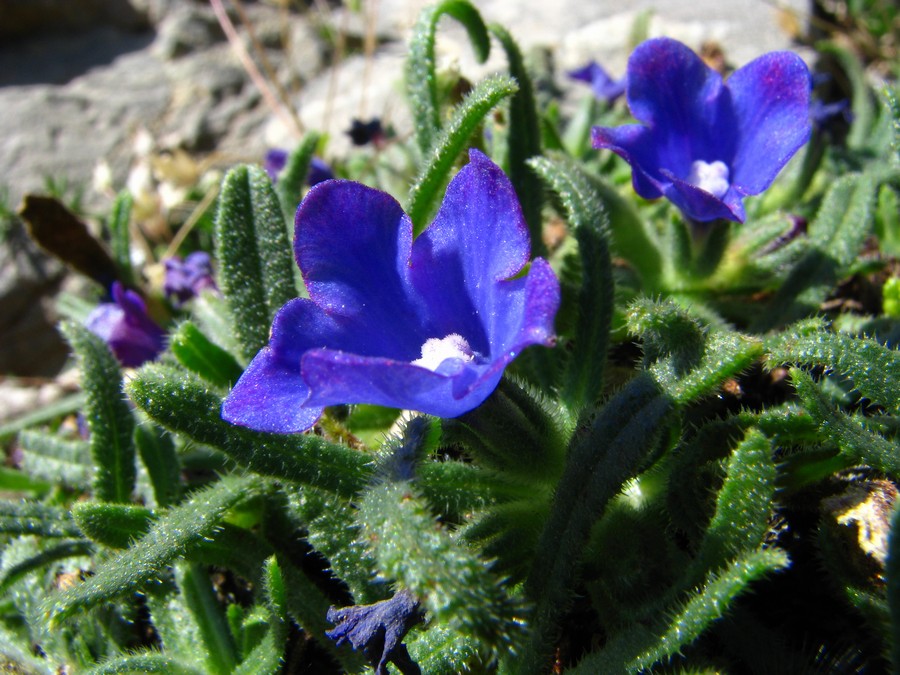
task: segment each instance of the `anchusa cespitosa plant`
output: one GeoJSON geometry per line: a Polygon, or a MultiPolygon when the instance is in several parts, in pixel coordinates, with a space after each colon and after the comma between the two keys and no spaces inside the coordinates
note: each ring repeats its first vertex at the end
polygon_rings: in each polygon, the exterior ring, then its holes
{"type": "Polygon", "coordinates": [[[139,286],[128,255],[128,195],[119,197],[108,225],[119,276],[90,315],[70,300],[62,329],[80,363],[82,391],[58,406],[2,430],[15,438],[15,467],[0,474],[8,498],[0,502],[1,655],[27,672],[154,673],[390,673],[885,672],[900,665],[900,545],[892,530],[900,469],[900,374],[897,275],[900,246],[900,115],[896,82],[871,82],[852,54],[830,43],[819,47],[853,84],[841,135],[817,119],[809,66],[793,53],[767,54],[723,77],[677,41],[661,37],[637,45],[621,82],[594,64],[572,75],[593,85],[580,112],[568,120],[538,100],[516,40],[464,0],[447,0],[422,12],[410,44],[406,83],[415,127],[410,140],[384,137],[363,165],[335,160],[324,167],[338,178],[309,179],[323,140],[311,132],[293,152],[231,169],[223,179],[209,238],[188,238],[160,284],[139,286]],[[464,24],[479,60],[502,48],[509,70],[474,83],[462,101],[446,101],[437,85],[435,46],[438,22],[445,14],[464,24]]]}

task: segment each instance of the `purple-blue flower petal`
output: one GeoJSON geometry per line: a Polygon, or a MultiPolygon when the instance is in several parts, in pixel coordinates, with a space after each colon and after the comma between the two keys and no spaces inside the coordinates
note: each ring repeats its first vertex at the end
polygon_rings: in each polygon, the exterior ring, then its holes
{"type": "Polygon", "coordinates": [[[516,194],[505,174],[479,151],[471,150],[469,164],[463,167],[448,187],[445,198],[434,222],[419,236],[413,247],[410,269],[413,284],[430,309],[430,337],[439,337],[454,333],[464,335],[475,351],[486,354],[490,351],[490,336],[496,336],[499,328],[515,323],[516,301],[500,282],[518,273],[528,261],[530,249],[529,235],[516,194]]]}
{"type": "Polygon", "coordinates": [[[742,194],[755,195],[765,190],[788,161],[809,139],[812,130],[809,117],[810,95],[810,76],[807,67],[797,55],[787,52],[776,52],[762,56],[733,73],[727,83],[738,124],[738,143],[732,163],[732,183],[742,194]]]}
{"type": "Polygon", "coordinates": [[[579,69],[568,72],[569,78],[590,84],[595,97],[599,100],[612,103],[626,91],[626,77],[615,79],[599,64],[594,60],[579,69]]]}
{"type": "Polygon", "coordinates": [[[101,304],[91,312],[84,323],[87,328],[106,342],[119,362],[126,367],[137,367],[148,361],[155,359],[165,348],[165,332],[147,313],[145,303],[138,294],[125,288],[118,282],[113,282],[112,293],[114,302],[101,304]]]}
{"type": "Polygon", "coordinates": [[[634,191],[649,200],[664,195],[693,220],[705,221],[723,218],[741,221],[745,218],[741,198],[765,190],[790,158],[808,139],[809,76],[807,68],[797,56],[786,52],[764,55],[734,73],[726,83],[686,46],[665,37],[640,44],[629,60],[627,98],[633,116],[643,124],[611,128],[595,127],[592,131],[593,147],[611,149],[632,165],[634,191]],[[721,162],[728,168],[728,188],[719,193],[690,181],[694,162],[710,164],[721,162]]]}
{"type": "Polygon", "coordinates": [[[419,358],[422,310],[410,288],[409,275],[409,260],[412,243],[412,224],[398,203],[390,195],[354,182],[339,180],[325,182],[312,188],[298,209],[296,217],[295,254],[311,299],[326,312],[353,320],[359,330],[368,333],[364,356],[376,355],[403,360],[419,358]]]}
{"type": "Polygon", "coordinates": [[[311,298],[292,301],[276,314],[269,346],[255,358],[222,407],[224,419],[265,431],[295,432],[310,428],[324,406],[347,403],[370,403],[416,410],[440,416],[457,416],[479,405],[495,389],[505,367],[523,348],[535,344],[553,344],[553,322],[559,302],[559,283],[546,261],[535,259],[526,275],[518,276],[529,259],[528,231],[509,179],[481,153],[473,150],[470,163],[452,180],[435,222],[413,243],[411,222],[394,199],[385,193],[348,181],[328,181],[312,188],[297,210],[295,253],[311,298]]]}

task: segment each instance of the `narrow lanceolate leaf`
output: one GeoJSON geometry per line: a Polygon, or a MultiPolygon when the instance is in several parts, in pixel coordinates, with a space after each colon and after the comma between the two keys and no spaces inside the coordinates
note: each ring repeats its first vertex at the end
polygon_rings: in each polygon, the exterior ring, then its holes
{"type": "Polygon", "coordinates": [[[83,533],[93,541],[112,548],[125,549],[146,534],[156,517],[150,509],[139,506],[90,502],[82,502],[73,505],[72,516],[83,533]]]}
{"type": "Polygon", "coordinates": [[[206,570],[194,563],[181,562],[176,565],[176,579],[187,609],[191,612],[196,624],[207,655],[206,663],[209,671],[218,675],[226,675],[232,672],[237,662],[237,648],[225,617],[222,605],[215,596],[212,582],[206,570]]]}
{"type": "Polygon", "coordinates": [[[284,578],[286,610],[301,628],[318,642],[341,665],[344,672],[360,672],[365,663],[360,654],[352,650],[349,645],[337,646],[335,642],[325,636],[325,631],[334,628],[326,619],[327,612],[332,603],[302,570],[294,565],[283,556],[278,556],[278,565],[284,578]]]}
{"type": "Polygon", "coordinates": [[[293,238],[293,230],[294,216],[309,173],[310,165],[320,138],[318,134],[309,131],[304,137],[302,141],[289,155],[285,166],[279,177],[275,189],[288,229],[289,240],[293,238]]]}
{"type": "Polygon", "coordinates": [[[113,205],[108,226],[110,231],[110,242],[113,259],[118,267],[121,280],[127,284],[133,283],[133,275],[130,256],[131,252],[130,223],[133,205],[133,199],[128,190],[124,190],[117,195],[113,205]]]}
{"type": "Polygon", "coordinates": [[[750,553],[760,547],[768,530],[775,492],[776,469],[771,457],[772,451],[769,439],[759,431],[751,430],[737,447],[728,462],[725,481],[717,497],[715,513],[708,527],[695,562],[692,581],[699,581],[708,573],[718,571],[740,554],[750,553]]]}
{"type": "Polygon", "coordinates": [[[672,399],[682,405],[713,394],[723,382],[744,370],[757,360],[764,352],[762,342],[756,338],[725,330],[705,328],[701,321],[673,302],[642,299],[632,305],[627,314],[628,329],[644,339],[645,362],[648,370],[672,399]]]}
{"type": "Polygon", "coordinates": [[[128,392],[135,404],[166,429],[180,433],[197,442],[220,449],[238,464],[260,474],[311,485],[349,497],[354,496],[371,474],[368,457],[359,452],[314,435],[293,435],[260,433],[225,422],[220,416],[221,398],[192,375],[164,365],[152,364],[143,368],[129,383],[128,392]]]}
{"type": "Polygon", "coordinates": [[[894,477],[900,477],[900,445],[865,428],[860,420],[837,409],[810,377],[795,367],[791,372],[791,377],[804,408],[819,425],[820,433],[831,442],[837,444],[843,457],[854,464],[863,464],[894,477]]]}
{"type": "Polygon", "coordinates": [[[530,638],[519,658],[520,673],[543,673],[549,664],[559,624],[573,597],[580,560],[592,526],[605,510],[610,500],[620,493],[625,482],[640,471],[657,450],[672,405],[650,377],[639,376],[602,408],[589,431],[576,437],[568,455],[566,468],[557,488],[550,514],[542,532],[526,585],[527,594],[535,605],[531,617],[530,638]]]}
{"type": "Polygon", "coordinates": [[[138,425],[135,434],[135,443],[142,461],[149,475],[156,503],[159,507],[167,507],[178,501],[181,493],[181,463],[177,453],[171,436],[154,425],[138,425]]]}
{"type": "Polygon", "coordinates": [[[690,598],[681,608],[667,614],[670,619],[654,630],[641,625],[631,628],[612,636],[602,650],[586,657],[570,672],[582,675],[593,673],[633,673],[646,672],[652,665],[667,660],[698,638],[709,625],[721,618],[734,598],[747,590],[753,581],[784,568],[789,564],[788,555],[777,549],[766,549],[744,554],[720,573],[710,575],[700,592],[692,592],[690,598]]]}
{"type": "Polygon", "coordinates": [[[86,490],[90,487],[92,471],[90,447],[87,442],[78,440],[66,440],[54,434],[31,430],[20,432],[18,439],[22,453],[21,468],[30,476],[62,484],[72,488],[86,490]]]}
{"type": "Polygon", "coordinates": [[[423,230],[429,217],[435,209],[443,188],[449,180],[451,168],[459,155],[468,144],[472,134],[490,111],[505,98],[513,95],[519,89],[514,80],[507,77],[494,76],[479,82],[454,111],[452,116],[435,142],[410,193],[407,210],[417,235],[423,230]]]}
{"type": "Polygon", "coordinates": [[[35,503],[6,501],[0,499],[0,533],[15,535],[25,534],[46,537],[61,537],[76,538],[81,537],[81,533],[67,509],[58,508],[35,503]]]}
{"type": "Polygon", "coordinates": [[[268,175],[259,167],[239,166],[229,171],[224,180],[215,225],[217,257],[220,265],[219,283],[232,315],[235,331],[247,360],[251,359],[268,341],[268,334],[275,312],[296,294],[293,272],[292,246],[287,236],[282,210],[268,175]]]}
{"type": "MultiPolygon", "coordinates": [[[[412,480],[407,479],[419,443],[425,442],[425,426],[414,421],[407,428],[405,437],[385,464],[387,471],[379,481],[364,491],[358,502],[359,541],[370,549],[382,575],[393,580],[421,600],[437,624],[444,624],[457,634],[474,637],[487,650],[503,653],[519,640],[524,608],[517,599],[511,596],[499,577],[492,572],[487,562],[436,521],[429,504],[421,496],[412,480]],[[407,463],[406,472],[400,468],[407,463]]],[[[456,663],[459,672],[466,664],[456,663]]]]}
{"type": "Polygon", "coordinates": [[[9,586],[30,572],[41,569],[59,561],[72,557],[81,556],[90,556],[94,551],[94,546],[91,542],[84,540],[69,540],[45,548],[35,555],[4,568],[0,577],[0,592],[5,592],[9,586]]]}
{"type": "Polygon", "coordinates": [[[519,85],[519,89],[509,100],[509,127],[508,142],[509,176],[521,204],[523,213],[531,234],[532,254],[536,256],[546,256],[546,247],[543,242],[541,209],[543,200],[542,183],[527,164],[527,160],[541,154],[541,131],[531,77],[525,67],[520,49],[508,31],[498,24],[491,24],[488,29],[499,40],[505,51],[509,67],[509,72],[519,85]]]}
{"type": "Polygon", "coordinates": [[[84,414],[90,433],[90,446],[94,464],[94,494],[102,501],[129,502],[135,485],[136,475],[135,450],[133,440],[135,420],[123,394],[123,384],[121,371],[117,362],[105,343],[81,325],[66,321],[61,328],[80,360],[82,373],[82,387],[86,395],[84,414]]]}
{"type": "Polygon", "coordinates": [[[207,675],[204,671],[196,667],[179,656],[151,651],[113,658],[85,672],[88,675],[133,675],[137,673],[143,673],[163,675],[207,675]]]}
{"type": "Polygon", "coordinates": [[[809,249],[796,264],[776,294],[769,309],[761,318],[761,329],[776,327],[813,313],[826,298],[852,262],[856,260],[866,239],[872,232],[877,181],[869,174],[850,174],[840,178],[831,187],[809,229],[809,249]]]}
{"type": "Polygon", "coordinates": [[[439,21],[445,15],[453,17],[465,27],[473,44],[479,64],[485,62],[489,54],[490,42],[486,27],[476,8],[466,0],[445,0],[435,5],[426,7],[420,14],[413,30],[406,67],[406,86],[411,110],[413,114],[416,137],[422,157],[427,157],[435,144],[441,128],[435,58],[435,35],[439,21]]]}
{"type": "Polygon", "coordinates": [[[52,623],[58,623],[78,612],[86,610],[135,591],[161,573],[165,567],[187,550],[212,534],[228,509],[252,495],[258,480],[251,477],[241,478],[225,477],[211,487],[196,492],[192,499],[170,510],[154,524],[145,536],[123,553],[109,560],[96,570],[96,574],[82,583],[50,599],[45,611],[52,623]]]}
{"type": "Polygon", "coordinates": [[[242,369],[233,356],[207,338],[193,322],[186,321],[171,335],[169,345],[173,353],[181,364],[214,385],[226,388],[232,386],[242,374],[242,369]]]}
{"type": "Polygon", "coordinates": [[[772,339],[768,346],[768,360],[770,364],[801,364],[819,366],[836,371],[852,380],[860,394],[874,404],[882,406],[889,411],[900,412],[900,353],[895,349],[888,348],[871,339],[854,337],[829,330],[819,319],[800,322],[784,334],[772,339]]]}
{"type": "Polygon", "coordinates": [[[532,168],[558,195],[567,211],[578,242],[582,265],[582,280],[578,295],[578,308],[574,339],[565,370],[562,388],[563,399],[576,411],[592,405],[602,393],[610,327],[614,306],[614,286],[609,248],[609,235],[605,210],[599,195],[589,180],[572,164],[539,158],[531,161],[532,168]]]}
{"type": "Polygon", "coordinates": [[[281,672],[283,664],[284,639],[286,635],[286,629],[275,625],[270,625],[267,631],[246,656],[233,671],[233,675],[274,675],[281,672]]]}

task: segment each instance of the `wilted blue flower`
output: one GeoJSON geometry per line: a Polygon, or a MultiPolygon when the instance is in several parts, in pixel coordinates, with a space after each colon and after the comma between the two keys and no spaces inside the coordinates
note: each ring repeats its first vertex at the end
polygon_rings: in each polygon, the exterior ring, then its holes
{"type": "Polygon", "coordinates": [[[377,675],[388,675],[387,662],[393,662],[403,675],[411,675],[422,672],[412,659],[402,641],[407,632],[423,619],[418,600],[408,591],[400,590],[393,598],[370,605],[354,606],[339,609],[332,606],[328,611],[326,617],[329,622],[336,624],[336,628],[325,632],[326,636],[334,640],[338,646],[348,641],[355,650],[362,652],[373,667],[377,675]]]}
{"type": "Polygon", "coordinates": [[[632,115],[643,124],[611,128],[595,127],[592,131],[593,147],[610,149],[632,164],[634,190],[647,200],[665,196],[693,221],[708,221],[722,218],[743,222],[745,215],[742,198],[763,192],[788,161],[810,136],[809,104],[810,74],[800,57],[788,52],[774,52],[761,56],[732,74],[726,82],[685,45],[665,37],[643,42],[629,58],[627,96],[632,115]]]}
{"type": "Polygon", "coordinates": [[[351,181],[329,181],[312,188],[297,210],[294,249],[311,298],[291,300],[275,316],[269,344],[255,357],[222,406],[225,420],[263,431],[299,432],[310,428],[328,404],[371,403],[447,417],[458,416],[478,406],[496,387],[506,366],[528,345],[553,343],[553,321],[559,302],[559,283],[546,261],[535,258],[526,274],[520,274],[529,259],[529,235],[514,190],[504,173],[480,152],[472,150],[469,164],[452,180],[435,221],[413,242],[411,221],[391,195],[351,181]]]}
{"type": "Polygon", "coordinates": [[[92,311],[85,322],[86,327],[105,341],[109,346],[119,362],[126,367],[137,367],[148,361],[155,359],[164,349],[165,332],[147,313],[145,303],[138,294],[125,288],[118,282],[113,282],[112,293],[114,302],[101,304],[92,311]]]}
{"type": "Polygon", "coordinates": [[[568,72],[568,76],[574,80],[584,82],[590,85],[596,99],[611,104],[625,92],[626,88],[627,76],[617,79],[612,78],[606,70],[594,60],[579,69],[568,72]]]}
{"type": "Polygon", "coordinates": [[[209,254],[203,251],[197,251],[190,254],[183,260],[177,256],[169,258],[164,261],[165,274],[163,288],[165,295],[170,298],[175,298],[178,302],[182,303],[198,295],[203,289],[215,289],[216,285],[212,275],[212,266],[209,254]]]}

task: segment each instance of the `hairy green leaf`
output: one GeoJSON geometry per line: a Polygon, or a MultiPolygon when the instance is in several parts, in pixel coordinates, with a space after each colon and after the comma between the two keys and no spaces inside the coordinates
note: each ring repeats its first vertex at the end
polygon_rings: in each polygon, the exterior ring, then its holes
{"type": "Polygon", "coordinates": [[[311,485],[351,497],[362,487],[370,474],[369,459],[362,453],[315,435],[293,435],[260,433],[225,422],[220,415],[221,399],[193,376],[168,366],[155,364],[143,367],[129,383],[128,392],[134,403],[164,428],[183,434],[196,441],[219,449],[240,465],[260,474],[311,485]]]}
{"type": "Polygon", "coordinates": [[[16,502],[0,500],[0,532],[13,535],[24,534],[35,535],[45,537],[57,537],[80,538],[82,533],[72,519],[68,510],[31,502],[16,502]]]}
{"type": "Polygon", "coordinates": [[[72,515],[77,525],[85,535],[93,541],[112,548],[125,549],[146,534],[156,517],[150,509],[132,505],[82,502],[73,505],[72,515]]]}
{"type": "Polygon", "coordinates": [[[866,239],[872,232],[877,182],[870,174],[847,174],[833,183],[809,228],[809,245],[806,253],[793,267],[774,297],[768,310],[761,315],[759,330],[783,325],[815,311],[858,256],[866,239]]]}
{"type": "Polygon", "coordinates": [[[429,6],[422,10],[413,29],[406,66],[406,85],[410,106],[413,113],[416,137],[422,157],[426,157],[435,145],[441,129],[435,58],[435,35],[439,21],[445,15],[450,16],[460,22],[467,31],[479,62],[483,63],[489,55],[490,43],[487,29],[477,9],[468,0],[445,0],[437,4],[429,6]]]}
{"type": "Polygon", "coordinates": [[[261,168],[250,166],[238,166],[228,172],[224,179],[215,222],[216,254],[219,264],[219,283],[232,315],[234,330],[243,350],[243,357],[249,361],[268,341],[269,329],[277,309],[296,296],[291,244],[287,236],[282,210],[269,177],[261,168]]]}
{"type": "Polygon", "coordinates": [[[609,501],[621,491],[624,483],[646,465],[657,449],[672,405],[651,378],[639,375],[601,409],[588,432],[574,437],[570,448],[564,473],[557,486],[554,502],[539,541],[526,585],[527,594],[534,603],[529,639],[518,661],[521,672],[543,672],[548,664],[559,623],[571,601],[582,552],[592,526],[603,513],[609,501]]]}
{"type": "Polygon", "coordinates": [[[242,373],[242,369],[233,356],[207,338],[194,323],[185,320],[170,337],[169,346],[180,363],[214,385],[225,388],[232,387],[242,373]]]}
{"type": "Polygon", "coordinates": [[[113,355],[103,340],[80,325],[72,322],[63,322],[62,330],[82,363],[82,386],[86,395],[84,414],[90,433],[90,446],[94,464],[94,492],[99,500],[126,503],[131,501],[136,479],[136,460],[133,439],[135,424],[134,417],[123,395],[123,384],[121,370],[113,355]]]}
{"type": "Polygon", "coordinates": [[[520,49],[508,31],[498,24],[491,24],[488,29],[499,41],[503,47],[509,64],[509,72],[520,88],[509,100],[509,120],[508,143],[509,176],[519,199],[531,236],[531,251],[534,256],[546,256],[546,247],[543,241],[541,211],[543,196],[541,181],[529,168],[527,161],[541,154],[541,132],[531,76],[525,68],[520,49]]]}
{"type": "Polygon", "coordinates": [[[489,112],[505,98],[513,95],[519,89],[515,81],[506,77],[494,76],[481,81],[454,110],[451,118],[435,142],[410,192],[406,209],[412,221],[416,235],[425,228],[428,219],[434,211],[442,189],[447,184],[452,166],[469,141],[470,137],[489,112]]]}
{"type": "Polygon", "coordinates": [[[582,265],[582,280],[577,299],[577,322],[562,381],[562,397],[572,410],[579,411],[591,406],[598,400],[603,389],[610,329],[614,307],[614,286],[609,248],[608,224],[602,200],[591,181],[572,163],[539,158],[531,161],[532,168],[558,195],[567,211],[577,239],[582,265]]]}
{"type": "Polygon", "coordinates": [[[900,412],[900,353],[895,349],[886,347],[871,339],[854,337],[828,330],[821,320],[813,319],[798,323],[787,332],[770,340],[768,344],[768,361],[772,364],[801,364],[819,366],[833,370],[851,379],[862,396],[892,412],[900,412]]]}
{"type": "Polygon", "coordinates": [[[144,424],[137,427],[135,434],[135,443],[142,461],[149,475],[153,490],[153,495],[158,506],[166,507],[178,501],[181,493],[181,462],[177,454],[172,438],[165,432],[154,425],[144,424]]]}
{"type": "Polygon", "coordinates": [[[292,239],[294,218],[309,172],[311,162],[320,139],[318,133],[310,132],[304,136],[302,141],[289,155],[285,166],[279,177],[275,188],[288,229],[289,239],[292,239]]]}
{"type": "Polygon", "coordinates": [[[732,600],[745,591],[754,580],[786,567],[789,562],[787,555],[778,549],[764,549],[742,555],[722,572],[710,575],[699,592],[692,592],[689,599],[654,630],[640,624],[612,636],[603,649],[582,659],[572,673],[633,673],[644,672],[653,665],[669,658],[698,638],[711,623],[722,617],[732,600]]]}
{"type": "Polygon", "coordinates": [[[866,429],[859,418],[851,416],[837,409],[810,376],[795,368],[791,370],[792,380],[805,409],[818,424],[823,438],[838,445],[843,456],[853,464],[864,464],[894,477],[900,477],[900,448],[897,443],[866,429]]]}
{"type": "Polygon", "coordinates": [[[87,671],[87,675],[133,675],[137,673],[154,673],[160,675],[209,675],[202,670],[185,661],[183,657],[164,654],[154,651],[147,651],[113,658],[87,671]]]}
{"type": "Polygon", "coordinates": [[[110,235],[111,250],[113,259],[117,265],[121,280],[126,284],[130,284],[134,282],[131,260],[131,247],[130,224],[134,200],[128,190],[123,190],[117,195],[113,205],[108,224],[110,235]]]}
{"type": "Polygon", "coordinates": [[[772,451],[769,439],[759,431],[751,430],[737,447],[728,462],[725,481],[717,497],[715,513],[707,529],[695,562],[693,575],[701,578],[710,572],[716,572],[740,554],[746,554],[759,548],[769,528],[769,519],[772,513],[775,490],[776,469],[771,457],[772,451]]]}
{"type": "Polygon", "coordinates": [[[746,369],[763,354],[763,343],[758,339],[730,331],[705,328],[701,321],[686,310],[669,301],[655,301],[641,298],[630,307],[627,317],[628,328],[644,339],[645,362],[649,371],[673,400],[683,405],[712,394],[724,381],[746,369]]]}
{"type": "Polygon", "coordinates": [[[79,612],[98,606],[115,598],[132,593],[161,573],[164,567],[198,542],[211,535],[228,509],[251,495],[257,485],[257,479],[250,477],[243,478],[225,477],[212,486],[196,492],[190,500],[170,510],[156,521],[146,535],[133,546],[105,563],[90,577],[81,584],[51,598],[46,604],[46,613],[52,623],[57,624],[79,612]]]}

